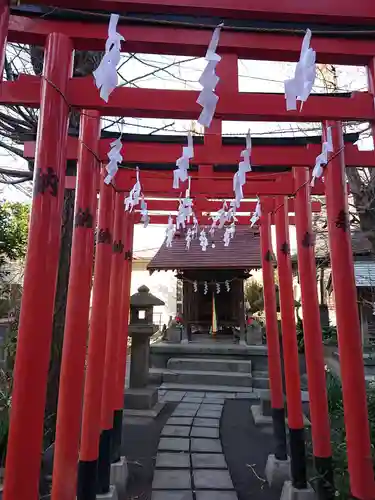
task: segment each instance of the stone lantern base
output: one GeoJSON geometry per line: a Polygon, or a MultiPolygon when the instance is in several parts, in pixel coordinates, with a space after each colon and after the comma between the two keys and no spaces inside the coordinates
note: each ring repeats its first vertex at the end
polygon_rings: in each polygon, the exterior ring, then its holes
{"type": "Polygon", "coordinates": [[[157,388],[147,387],[145,388],[129,388],[125,391],[124,404],[124,409],[143,410],[149,410],[155,406],[158,401],[158,393],[157,388]]]}
{"type": "Polygon", "coordinates": [[[127,394],[125,397],[123,414],[125,418],[130,417],[141,417],[153,419],[157,417],[166,404],[158,401],[157,389],[147,388],[145,389],[127,389],[127,394]]]}

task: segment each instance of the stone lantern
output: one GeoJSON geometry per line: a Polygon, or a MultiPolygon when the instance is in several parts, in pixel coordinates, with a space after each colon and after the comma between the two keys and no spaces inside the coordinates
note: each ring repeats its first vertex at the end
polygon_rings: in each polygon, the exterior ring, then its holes
{"type": "Polygon", "coordinates": [[[125,390],[125,409],[140,410],[149,410],[153,408],[158,401],[158,396],[157,389],[148,386],[149,368],[150,337],[158,330],[157,326],[153,324],[153,310],[154,306],[160,306],[165,304],[163,301],[151,294],[148,287],[144,285],[137,290],[139,291],[130,297],[130,313],[129,334],[132,339],[131,350],[131,359],[129,389],[125,390]]]}

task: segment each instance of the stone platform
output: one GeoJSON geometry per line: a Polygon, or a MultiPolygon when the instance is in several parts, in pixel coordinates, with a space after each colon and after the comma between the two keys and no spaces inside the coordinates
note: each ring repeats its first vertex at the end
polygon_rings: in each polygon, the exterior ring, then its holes
{"type": "Polygon", "coordinates": [[[228,342],[217,342],[212,339],[211,341],[182,343],[158,342],[150,346],[150,368],[167,368],[169,359],[174,358],[198,358],[222,360],[230,359],[243,360],[251,360],[252,370],[261,371],[267,370],[267,347],[262,345],[260,346],[254,346],[235,344],[228,342]]]}

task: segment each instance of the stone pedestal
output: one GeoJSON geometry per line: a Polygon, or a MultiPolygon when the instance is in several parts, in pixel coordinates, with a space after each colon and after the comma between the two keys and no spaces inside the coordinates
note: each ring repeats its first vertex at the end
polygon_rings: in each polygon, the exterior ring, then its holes
{"type": "Polygon", "coordinates": [[[262,345],[262,330],[261,326],[257,323],[256,324],[248,325],[246,331],[246,341],[248,345],[262,345]]]}
{"type": "Polygon", "coordinates": [[[150,348],[149,341],[151,336],[158,330],[154,325],[129,325],[129,334],[132,338],[131,353],[130,380],[130,388],[133,389],[137,388],[140,389],[147,387],[148,383],[149,361],[149,354],[150,348]]]}
{"type": "Polygon", "coordinates": [[[317,495],[312,487],[308,483],[306,488],[302,489],[298,489],[293,486],[291,481],[286,481],[284,484],[281,495],[280,500],[318,500],[317,495]]]}
{"type": "Polygon", "coordinates": [[[158,403],[158,394],[157,389],[148,386],[149,370],[149,352],[150,348],[149,341],[150,337],[157,331],[155,325],[129,325],[129,334],[132,339],[130,376],[129,387],[125,392],[124,404],[125,410],[129,409],[134,410],[150,410],[158,403]]]}
{"type": "Polygon", "coordinates": [[[166,340],[169,342],[174,343],[180,343],[181,341],[181,328],[174,325],[171,325],[171,326],[167,328],[166,340]]]}
{"type": "Polygon", "coordinates": [[[121,498],[125,495],[127,483],[128,475],[128,469],[127,464],[126,457],[122,457],[119,461],[111,464],[110,480],[111,484],[115,487],[120,498],[121,498]]]}
{"type": "Polygon", "coordinates": [[[187,344],[188,342],[188,337],[187,330],[185,327],[181,329],[181,343],[183,344],[187,344]]]}
{"type": "Polygon", "coordinates": [[[271,454],[268,457],[265,470],[265,475],[268,483],[270,487],[276,486],[277,487],[281,487],[286,481],[290,480],[291,476],[290,463],[290,457],[286,460],[280,460],[276,459],[275,455],[271,454]]]}
{"type": "Polygon", "coordinates": [[[96,497],[97,500],[118,500],[118,496],[116,487],[113,485],[111,485],[108,493],[101,494],[97,494],[96,497]]]}

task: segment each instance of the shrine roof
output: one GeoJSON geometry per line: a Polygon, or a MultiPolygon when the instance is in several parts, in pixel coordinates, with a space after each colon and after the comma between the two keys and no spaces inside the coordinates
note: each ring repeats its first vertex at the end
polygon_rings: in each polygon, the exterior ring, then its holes
{"type": "Polygon", "coordinates": [[[192,240],[190,250],[186,249],[185,233],[183,231],[175,237],[170,248],[166,247],[165,242],[160,248],[147,267],[148,271],[163,270],[206,269],[227,269],[246,270],[256,269],[261,267],[261,259],[259,231],[246,226],[237,225],[235,235],[228,247],[225,247],[223,242],[224,230],[217,229],[213,236],[208,235],[209,244],[205,253],[203,252],[198,239],[192,240]]]}

